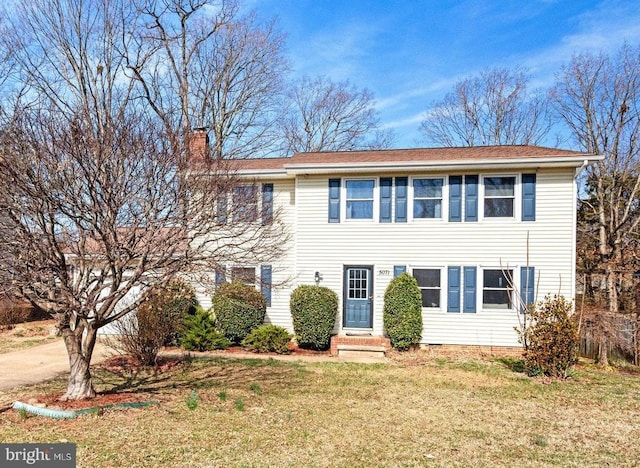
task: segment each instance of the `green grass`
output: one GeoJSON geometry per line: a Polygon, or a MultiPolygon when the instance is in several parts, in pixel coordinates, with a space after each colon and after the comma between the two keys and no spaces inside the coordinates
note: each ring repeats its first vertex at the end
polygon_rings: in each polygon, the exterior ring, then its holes
{"type": "MultiPolygon", "coordinates": [[[[101,416],[83,416],[75,420],[55,420],[38,417],[21,418],[15,410],[0,414],[0,440],[7,442],[54,442],[65,440],[78,444],[78,466],[94,467],[111,466],[228,466],[233,467],[324,466],[632,466],[640,457],[640,378],[633,373],[604,372],[589,366],[580,366],[572,379],[560,382],[529,378],[513,370],[519,366],[511,360],[501,361],[450,358],[411,360],[400,358],[392,365],[373,365],[342,363],[302,363],[267,360],[196,359],[165,372],[119,375],[96,369],[94,381],[99,391],[133,391],[149,399],[159,400],[159,404],[141,409],[107,411],[101,416]],[[195,390],[198,400],[197,408],[190,410],[185,403],[195,390]]],[[[62,392],[66,381],[62,378],[12,395],[23,400],[44,391],[62,392]]]]}
{"type": "Polygon", "coordinates": [[[28,322],[15,325],[15,327],[8,329],[5,327],[0,327],[0,354],[2,354],[43,344],[62,339],[60,337],[52,335],[50,331],[54,324],[52,320],[45,321],[28,322]]]}
{"type": "Polygon", "coordinates": [[[19,338],[8,339],[6,340],[0,340],[0,354],[2,354],[29,348],[35,346],[55,341],[61,339],[60,337],[52,336],[43,336],[41,337],[19,338]]]}

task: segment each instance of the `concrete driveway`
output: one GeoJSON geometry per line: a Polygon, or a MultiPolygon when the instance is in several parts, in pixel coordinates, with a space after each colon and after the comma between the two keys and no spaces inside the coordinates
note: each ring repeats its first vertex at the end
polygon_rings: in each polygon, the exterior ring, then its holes
{"type": "MultiPolygon", "coordinates": [[[[61,338],[56,341],[0,355],[0,391],[6,391],[19,386],[39,383],[69,372],[69,361],[64,343],[61,338]]],[[[98,342],[95,347],[92,359],[92,364],[98,363],[106,357],[113,354],[113,351],[105,347],[102,343],[98,342]]]]}

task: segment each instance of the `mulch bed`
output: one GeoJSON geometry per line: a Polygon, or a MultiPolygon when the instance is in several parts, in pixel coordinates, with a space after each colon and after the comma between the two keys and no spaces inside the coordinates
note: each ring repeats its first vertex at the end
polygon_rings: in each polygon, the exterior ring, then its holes
{"type": "MultiPolygon", "coordinates": [[[[227,354],[231,355],[238,354],[254,354],[264,356],[273,356],[275,357],[283,355],[273,352],[265,352],[261,353],[255,352],[237,345],[236,346],[232,346],[223,350],[216,350],[209,352],[217,356],[223,356],[227,354]]],[[[289,352],[284,355],[293,356],[330,356],[330,350],[321,351],[300,348],[294,343],[289,344],[289,352]]],[[[186,355],[190,352],[177,347],[168,347],[164,349],[172,354],[182,354],[186,355]]]]}
{"type": "MultiPolygon", "coordinates": [[[[295,343],[291,343],[289,346],[289,353],[286,355],[315,356],[330,356],[330,350],[320,351],[301,348],[295,343]]],[[[271,352],[272,353],[258,353],[242,347],[240,346],[233,346],[221,351],[221,354],[250,353],[263,355],[278,356],[279,354],[271,352]]]]}
{"type": "MultiPolygon", "coordinates": [[[[102,361],[98,366],[103,368],[112,372],[131,371],[135,371],[141,368],[138,362],[130,356],[120,355],[110,357],[102,361]]],[[[151,368],[157,373],[169,370],[177,366],[182,361],[182,357],[178,356],[163,356],[157,358],[157,364],[151,368]]]]}

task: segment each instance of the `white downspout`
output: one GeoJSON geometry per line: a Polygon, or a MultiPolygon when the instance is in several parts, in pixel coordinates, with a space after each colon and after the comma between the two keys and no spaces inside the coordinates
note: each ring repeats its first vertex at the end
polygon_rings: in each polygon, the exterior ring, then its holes
{"type": "Polygon", "coordinates": [[[589,160],[587,159],[585,159],[582,164],[582,165],[576,168],[575,170],[575,174],[574,178],[577,179],[584,170],[589,164],[589,160]]]}

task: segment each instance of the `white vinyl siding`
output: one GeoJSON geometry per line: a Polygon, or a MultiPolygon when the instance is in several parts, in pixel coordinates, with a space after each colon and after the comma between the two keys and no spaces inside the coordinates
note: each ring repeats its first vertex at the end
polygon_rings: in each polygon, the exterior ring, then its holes
{"type": "MultiPolygon", "coordinates": [[[[348,174],[299,176],[294,179],[267,181],[274,183],[274,212],[281,210],[283,229],[292,237],[285,258],[272,263],[273,272],[272,306],[267,309],[267,322],[283,326],[293,332],[289,308],[290,293],[299,285],[314,285],[316,271],[321,275],[320,285],[335,291],[339,298],[339,310],[334,332],[342,331],[344,265],[373,265],[373,324],[371,332],[375,335],[383,334],[382,314],[385,291],[399,265],[407,270],[440,268],[440,307],[424,307],[422,343],[500,346],[519,346],[514,327],[518,326],[518,311],[482,308],[482,269],[508,268],[512,270],[517,286],[523,266],[535,265],[536,300],[542,299],[546,293],[557,293],[573,298],[574,262],[575,197],[574,169],[541,169],[536,172],[535,221],[523,222],[519,220],[520,171],[516,175],[515,203],[516,218],[483,218],[482,213],[482,181],[484,176],[514,176],[514,170],[483,173],[477,170],[450,174],[435,172],[404,174],[371,172],[353,177],[348,174]],[[412,179],[444,178],[442,222],[396,222],[396,179],[408,176],[408,188],[412,189],[412,179]],[[479,175],[478,222],[465,222],[464,183],[462,188],[461,222],[449,222],[446,207],[448,201],[447,182],[450,175],[479,175]],[[476,268],[476,308],[474,313],[447,313],[447,270],[449,266],[476,268]],[[346,203],[345,180],[376,180],[372,220],[345,220],[346,203]],[[379,223],[379,179],[393,177],[391,222],[379,223]],[[340,222],[329,223],[329,179],[340,179],[340,222]]],[[[210,307],[210,293],[201,291],[198,297],[204,307],[210,307]]],[[[407,199],[407,210],[410,218],[413,210],[412,199],[410,195],[407,199]]]]}
{"type": "MultiPolygon", "coordinates": [[[[537,171],[536,202],[536,221],[525,223],[512,219],[493,218],[485,222],[437,223],[378,223],[374,216],[374,223],[327,223],[328,176],[312,175],[296,179],[296,250],[293,288],[300,284],[314,284],[314,274],[317,270],[324,277],[320,284],[334,290],[339,296],[340,309],[335,331],[339,331],[342,321],[343,265],[373,265],[373,334],[383,334],[382,314],[384,293],[393,275],[395,265],[407,265],[409,271],[429,265],[478,266],[477,295],[479,303],[482,297],[482,268],[494,268],[499,264],[514,270],[514,278],[519,278],[519,268],[527,263],[527,241],[529,245],[529,264],[535,265],[539,300],[546,293],[558,292],[570,298],[574,296],[571,287],[573,279],[572,246],[574,195],[573,169],[549,170],[537,171]]],[[[481,302],[473,314],[449,314],[443,301],[439,309],[423,308],[424,331],[421,342],[439,344],[467,344],[505,346],[519,346],[513,327],[519,325],[515,311],[483,310],[481,302]]],[[[412,174],[408,184],[414,178],[446,177],[447,174],[412,174]]],[[[361,178],[396,177],[396,174],[372,174],[361,178]]],[[[492,171],[491,176],[514,176],[512,171],[503,173],[492,171]]],[[[446,291],[446,275],[441,274],[441,288],[446,291]]],[[[516,194],[515,210],[520,209],[516,194]]],[[[396,188],[394,183],[392,199],[396,188]]]]}
{"type": "MultiPolygon", "coordinates": [[[[295,241],[296,210],[295,203],[295,179],[280,179],[275,181],[269,180],[265,181],[274,185],[273,194],[273,209],[282,225],[283,239],[288,236],[288,246],[284,249],[285,255],[276,261],[269,261],[272,268],[271,306],[267,308],[265,322],[282,326],[293,332],[292,322],[289,310],[289,303],[292,281],[294,276],[296,248],[295,241]]],[[[195,287],[199,303],[206,309],[211,307],[211,300],[214,290],[215,275],[212,271],[209,279],[204,281],[199,278],[195,278],[191,280],[195,287]]],[[[249,265],[255,267],[256,281],[256,287],[260,290],[259,277],[262,268],[260,264],[249,265]]],[[[241,265],[231,265],[226,268],[226,280],[232,280],[232,267],[241,265]]],[[[326,207],[324,207],[322,212],[326,214],[326,207]]]]}

